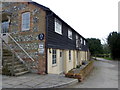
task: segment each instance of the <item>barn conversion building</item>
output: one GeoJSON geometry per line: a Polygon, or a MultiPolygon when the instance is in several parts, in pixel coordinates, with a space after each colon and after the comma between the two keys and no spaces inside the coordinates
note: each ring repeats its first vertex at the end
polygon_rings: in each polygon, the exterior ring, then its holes
{"type": "MultiPolygon", "coordinates": [[[[3,49],[3,58],[2,56],[3,65],[4,67],[6,61],[5,56],[4,54],[6,49],[12,53],[16,59],[25,65],[29,71],[36,73],[43,74],[49,73],[54,74],[66,73],[70,70],[74,68],[76,68],[77,65],[81,65],[83,61],[87,61],[89,58],[89,52],[87,40],[77,32],[57,15],[52,11],[48,8],[35,2],[3,2],[2,5],[2,34],[1,36],[3,49]]],[[[15,69],[14,64],[15,66],[15,61],[12,62],[13,69],[15,69]]],[[[22,73],[22,70],[18,69],[17,73],[22,73]]],[[[16,70],[11,70],[13,71],[15,75],[16,70]]]]}

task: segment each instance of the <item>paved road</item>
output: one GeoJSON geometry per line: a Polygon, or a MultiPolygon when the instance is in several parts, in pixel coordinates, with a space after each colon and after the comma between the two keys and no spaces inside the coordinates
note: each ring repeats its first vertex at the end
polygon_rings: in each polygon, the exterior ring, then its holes
{"type": "Polygon", "coordinates": [[[118,88],[118,62],[116,61],[95,61],[94,65],[95,67],[91,73],[90,76],[87,77],[83,82],[74,84],[74,85],[67,86],[67,88],[118,88]]]}

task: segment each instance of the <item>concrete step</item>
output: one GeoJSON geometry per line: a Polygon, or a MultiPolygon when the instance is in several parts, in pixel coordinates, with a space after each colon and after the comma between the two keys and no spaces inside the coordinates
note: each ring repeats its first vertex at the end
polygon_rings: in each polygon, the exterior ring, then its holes
{"type": "Polygon", "coordinates": [[[6,59],[2,61],[5,63],[13,62],[12,61],[12,59],[8,59],[10,60],[6,59]]]}
{"type": "MultiPolygon", "coordinates": [[[[18,65],[14,65],[14,69],[16,69],[26,67],[22,64],[16,64],[18,65]]],[[[10,65],[9,67],[11,70],[12,66],[12,65],[10,65]]]]}
{"type": "Polygon", "coordinates": [[[12,56],[4,56],[2,57],[4,61],[5,60],[7,59],[8,60],[12,58],[12,56]]]}
{"type": "Polygon", "coordinates": [[[12,54],[7,53],[3,53],[3,57],[6,57],[11,56],[12,58],[12,54]]]}
{"type": "Polygon", "coordinates": [[[24,67],[20,67],[22,68],[17,68],[13,71],[16,72],[22,72],[28,70],[24,67]]]}
{"type": "Polygon", "coordinates": [[[12,64],[13,60],[12,62],[13,59],[12,54],[13,56],[12,52],[6,49],[3,49],[3,65],[7,65],[8,66],[8,70],[10,70],[14,69],[14,75],[17,76],[24,74],[29,72],[27,68],[23,63],[19,61],[17,57],[14,57],[14,66],[12,69],[12,64]]]}
{"type": "Polygon", "coordinates": [[[22,64],[17,64],[19,65],[15,65],[14,68],[26,67],[22,64]]]}
{"type": "MultiPolygon", "coordinates": [[[[21,64],[21,63],[17,61],[13,63],[15,64],[13,65],[17,65],[21,64]]],[[[12,65],[12,62],[6,63],[9,67],[10,66],[12,65]]]]}
{"type": "Polygon", "coordinates": [[[9,50],[5,49],[3,49],[3,52],[11,52],[9,50]]]}
{"type": "Polygon", "coordinates": [[[11,51],[7,50],[3,50],[3,53],[11,53],[11,51]]]}
{"type": "MultiPolygon", "coordinates": [[[[12,62],[13,59],[9,57],[10,58],[5,58],[4,57],[3,62],[7,63],[12,62]]],[[[14,62],[19,62],[17,58],[16,60],[14,57],[14,62]]]]}
{"type": "Polygon", "coordinates": [[[17,73],[15,73],[15,76],[19,76],[27,73],[30,72],[26,70],[26,71],[21,72],[17,73]]]}

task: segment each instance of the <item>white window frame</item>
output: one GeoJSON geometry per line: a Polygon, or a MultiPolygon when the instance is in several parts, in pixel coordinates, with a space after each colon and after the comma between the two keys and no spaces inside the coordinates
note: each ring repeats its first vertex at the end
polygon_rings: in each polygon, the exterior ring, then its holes
{"type": "Polygon", "coordinates": [[[68,38],[71,39],[72,39],[72,30],[68,29],[68,38]]]}
{"type": "Polygon", "coordinates": [[[84,45],[86,45],[86,41],[84,39],[84,45]]]}
{"type": "Polygon", "coordinates": [[[59,21],[56,17],[55,20],[55,32],[62,35],[62,25],[61,21],[59,21]]]}
{"type": "Polygon", "coordinates": [[[79,45],[78,40],[78,35],[76,35],[76,46],[78,49],[79,45]]]}
{"type": "Polygon", "coordinates": [[[52,65],[56,65],[57,63],[57,50],[56,49],[52,49],[52,65]]]}
{"type": "Polygon", "coordinates": [[[80,42],[81,40],[81,44],[83,44],[83,38],[81,36],[80,40],[81,38],[80,42]]]}
{"type": "Polygon", "coordinates": [[[22,26],[22,31],[25,31],[30,30],[30,12],[25,12],[23,13],[22,14],[22,21],[21,28],[22,26]]]}

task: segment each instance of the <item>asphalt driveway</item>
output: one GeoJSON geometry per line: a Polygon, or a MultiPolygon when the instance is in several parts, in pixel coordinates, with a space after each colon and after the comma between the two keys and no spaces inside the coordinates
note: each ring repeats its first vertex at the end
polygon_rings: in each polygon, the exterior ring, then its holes
{"type": "Polygon", "coordinates": [[[95,61],[94,64],[95,67],[94,68],[90,75],[86,78],[83,82],[74,84],[75,85],[68,86],[65,88],[118,88],[118,61],[110,61],[102,60],[102,62],[99,58],[99,61],[95,61]]]}

